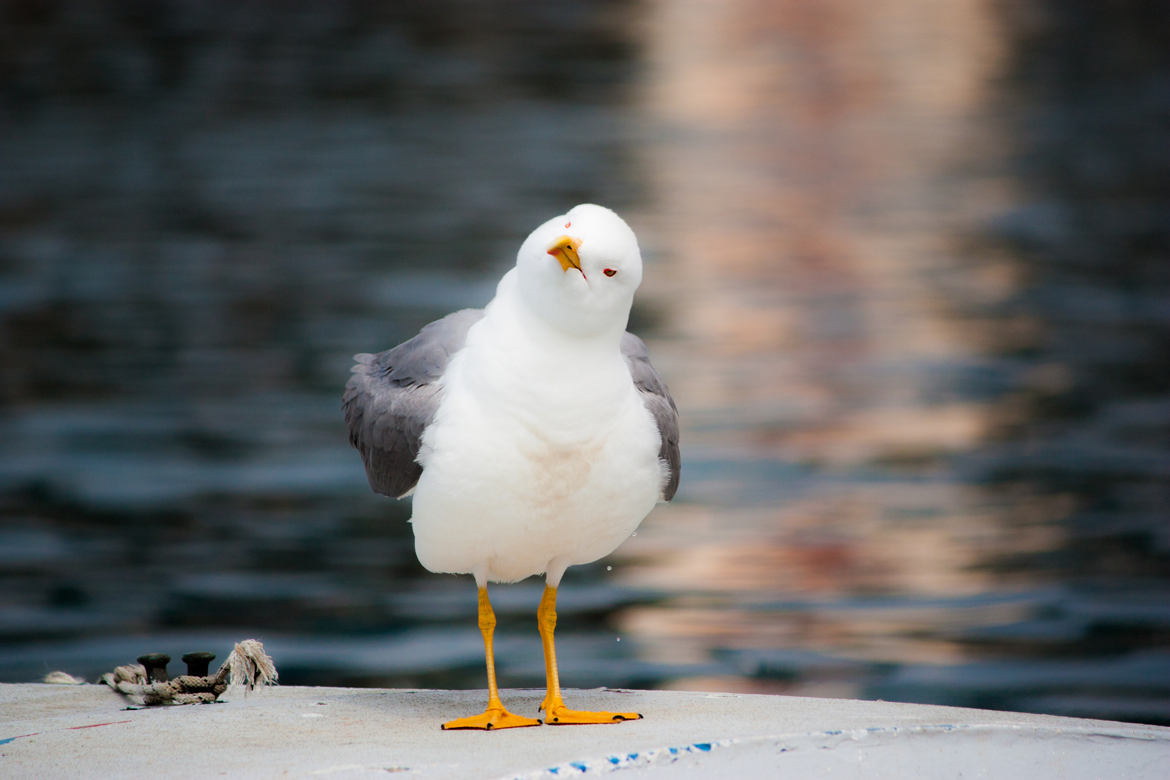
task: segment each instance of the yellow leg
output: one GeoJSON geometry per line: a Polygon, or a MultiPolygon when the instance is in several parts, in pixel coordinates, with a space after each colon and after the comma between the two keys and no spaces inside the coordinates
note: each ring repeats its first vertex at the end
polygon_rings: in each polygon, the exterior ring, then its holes
{"type": "Polygon", "coordinates": [[[493,646],[493,637],[496,619],[489,600],[486,588],[479,588],[479,626],[484,637],[489,693],[489,699],[486,711],[481,715],[458,719],[442,724],[442,729],[480,729],[489,730],[542,725],[540,720],[521,717],[506,711],[499,697],[496,681],[493,646]]]}
{"type": "Polygon", "coordinates": [[[643,718],[639,713],[592,712],[569,710],[565,706],[560,693],[559,680],[554,643],[554,634],[557,620],[555,608],[556,596],[556,589],[546,586],[537,614],[539,630],[542,638],[546,665],[547,694],[541,706],[546,714],[546,722],[551,725],[591,724],[610,723],[643,718]]]}

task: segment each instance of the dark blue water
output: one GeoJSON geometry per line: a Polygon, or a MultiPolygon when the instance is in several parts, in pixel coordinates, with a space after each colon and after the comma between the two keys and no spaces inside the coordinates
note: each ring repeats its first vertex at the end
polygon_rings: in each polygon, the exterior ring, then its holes
{"type": "MultiPolygon", "coordinates": [[[[570,571],[560,596],[559,648],[565,684],[736,690],[936,702],[1170,724],[1170,15],[1154,1],[1109,6],[957,0],[935,18],[909,13],[909,5],[682,3],[663,8],[613,2],[360,4],[307,2],[283,12],[246,4],[0,3],[0,681],[30,681],[59,668],[91,679],[145,652],[227,651],[239,638],[263,638],[286,683],[481,687],[485,683],[471,580],[428,574],[414,559],[408,506],[371,494],[338,407],[353,352],[385,350],[451,309],[484,304],[529,229],[578,202],[601,202],[625,214],[641,238],[648,272],[630,327],[646,337],[684,417],[681,493],[609,559],[570,571]]],[[[542,685],[544,671],[534,617],[541,583],[495,587],[501,684],[542,685]]]]}

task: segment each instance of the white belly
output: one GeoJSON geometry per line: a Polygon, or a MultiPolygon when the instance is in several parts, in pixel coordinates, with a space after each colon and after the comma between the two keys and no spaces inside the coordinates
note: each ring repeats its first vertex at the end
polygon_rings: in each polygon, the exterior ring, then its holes
{"type": "Polygon", "coordinates": [[[510,582],[553,569],[558,577],[564,566],[591,562],[609,553],[630,536],[660,497],[666,469],[658,458],[660,440],[656,425],[632,384],[604,407],[564,422],[553,403],[542,409],[539,395],[513,407],[486,404],[484,397],[448,384],[438,415],[424,436],[420,461],[425,469],[414,493],[412,521],[418,558],[425,567],[435,572],[472,573],[486,580],[510,582]]]}

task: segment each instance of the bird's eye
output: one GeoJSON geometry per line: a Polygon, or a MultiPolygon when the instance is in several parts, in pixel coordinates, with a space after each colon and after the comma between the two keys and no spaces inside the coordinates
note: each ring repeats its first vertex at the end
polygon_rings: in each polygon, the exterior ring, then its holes
{"type": "Polygon", "coordinates": [[[566,229],[571,227],[571,221],[565,224],[565,227],[566,229]]]}
{"type": "Polygon", "coordinates": [[[610,277],[614,276],[617,272],[616,270],[606,268],[608,269],[604,269],[603,273],[608,277],[610,277]]]}

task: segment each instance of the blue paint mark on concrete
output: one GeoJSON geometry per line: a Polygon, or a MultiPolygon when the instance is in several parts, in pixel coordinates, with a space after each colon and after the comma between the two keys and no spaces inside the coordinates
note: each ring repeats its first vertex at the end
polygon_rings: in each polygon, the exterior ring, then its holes
{"type": "Polygon", "coordinates": [[[0,740],[0,745],[8,744],[18,739],[27,737],[36,736],[37,732],[32,734],[18,735],[13,737],[0,740]]]}
{"type": "Polygon", "coordinates": [[[534,780],[545,777],[563,777],[571,775],[599,773],[608,771],[675,762],[681,756],[703,752],[710,752],[717,748],[733,744],[737,740],[723,740],[668,747],[654,750],[606,756],[594,762],[584,761],[574,761],[526,775],[516,776],[515,780],[534,780]]]}

